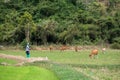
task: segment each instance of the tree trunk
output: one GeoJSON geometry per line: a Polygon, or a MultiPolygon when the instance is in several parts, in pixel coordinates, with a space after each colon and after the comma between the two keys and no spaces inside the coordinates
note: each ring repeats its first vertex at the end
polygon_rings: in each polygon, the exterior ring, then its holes
{"type": "Polygon", "coordinates": [[[30,41],[30,37],[29,33],[30,35],[29,29],[29,25],[30,27],[29,22],[27,26],[27,27],[25,31],[26,31],[26,40],[28,44],[30,41]]]}

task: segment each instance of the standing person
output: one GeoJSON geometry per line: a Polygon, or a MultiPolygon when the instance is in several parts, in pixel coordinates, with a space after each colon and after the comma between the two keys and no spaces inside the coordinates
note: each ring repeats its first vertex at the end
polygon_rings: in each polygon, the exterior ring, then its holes
{"type": "Polygon", "coordinates": [[[29,43],[27,43],[26,50],[26,57],[29,58],[30,58],[30,50],[29,43]]]}

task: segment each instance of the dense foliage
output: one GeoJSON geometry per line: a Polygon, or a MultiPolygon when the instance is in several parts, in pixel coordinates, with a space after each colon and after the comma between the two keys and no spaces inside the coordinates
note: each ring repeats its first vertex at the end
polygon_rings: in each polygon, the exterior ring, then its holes
{"type": "Polygon", "coordinates": [[[57,44],[94,44],[102,43],[106,42],[111,44],[112,43],[119,43],[120,45],[120,0],[0,0],[0,44],[15,44],[24,42],[26,39],[29,43],[29,41],[33,44],[39,45],[44,44],[48,44],[52,43],[57,44]]]}

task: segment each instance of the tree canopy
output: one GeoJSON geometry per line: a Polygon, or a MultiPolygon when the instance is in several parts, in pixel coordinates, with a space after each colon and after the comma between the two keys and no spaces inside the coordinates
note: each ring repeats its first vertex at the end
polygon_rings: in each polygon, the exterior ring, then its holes
{"type": "Polygon", "coordinates": [[[110,44],[116,42],[120,44],[120,0],[1,0],[0,3],[0,44],[15,44],[23,42],[25,40],[32,43],[33,44],[39,45],[46,44],[52,44],[50,43],[57,44],[91,44],[95,44],[103,42],[106,42],[110,44]]]}

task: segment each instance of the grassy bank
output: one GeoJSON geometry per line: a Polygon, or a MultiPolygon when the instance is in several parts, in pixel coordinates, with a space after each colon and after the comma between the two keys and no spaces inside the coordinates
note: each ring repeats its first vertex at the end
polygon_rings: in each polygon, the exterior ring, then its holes
{"type": "Polygon", "coordinates": [[[33,68],[33,66],[29,66],[25,67],[26,66],[21,67],[7,66],[0,66],[0,80],[59,80],[54,73],[46,69],[42,68],[38,67],[40,68],[34,66],[33,68]]]}
{"type": "MultiPolygon", "coordinates": [[[[45,57],[47,56],[50,61],[48,62],[38,62],[30,64],[27,65],[30,66],[34,66],[32,65],[39,67],[44,67],[55,72],[58,77],[62,80],[92,80],[90,79],[97,80],[119,80],[120,78],[119,73],[120,75],[120,57],[119,59],[120,54],[120,50],[107,50],[104,55],[100,50],[98,57],[99,58],[94,59],[90,59],[88,56],[91,51],[89,50],[80,50],[79,52],[69,51],[62,51],[64,52],[58,51],[44,51],[31,50],[31,57],[45,57]]],[[[24,51],[10,50],[4,50],[6,51],[1,50],[0,53],[8,54],[17,55],[25,56],[25,52],[24,51]]]]}

